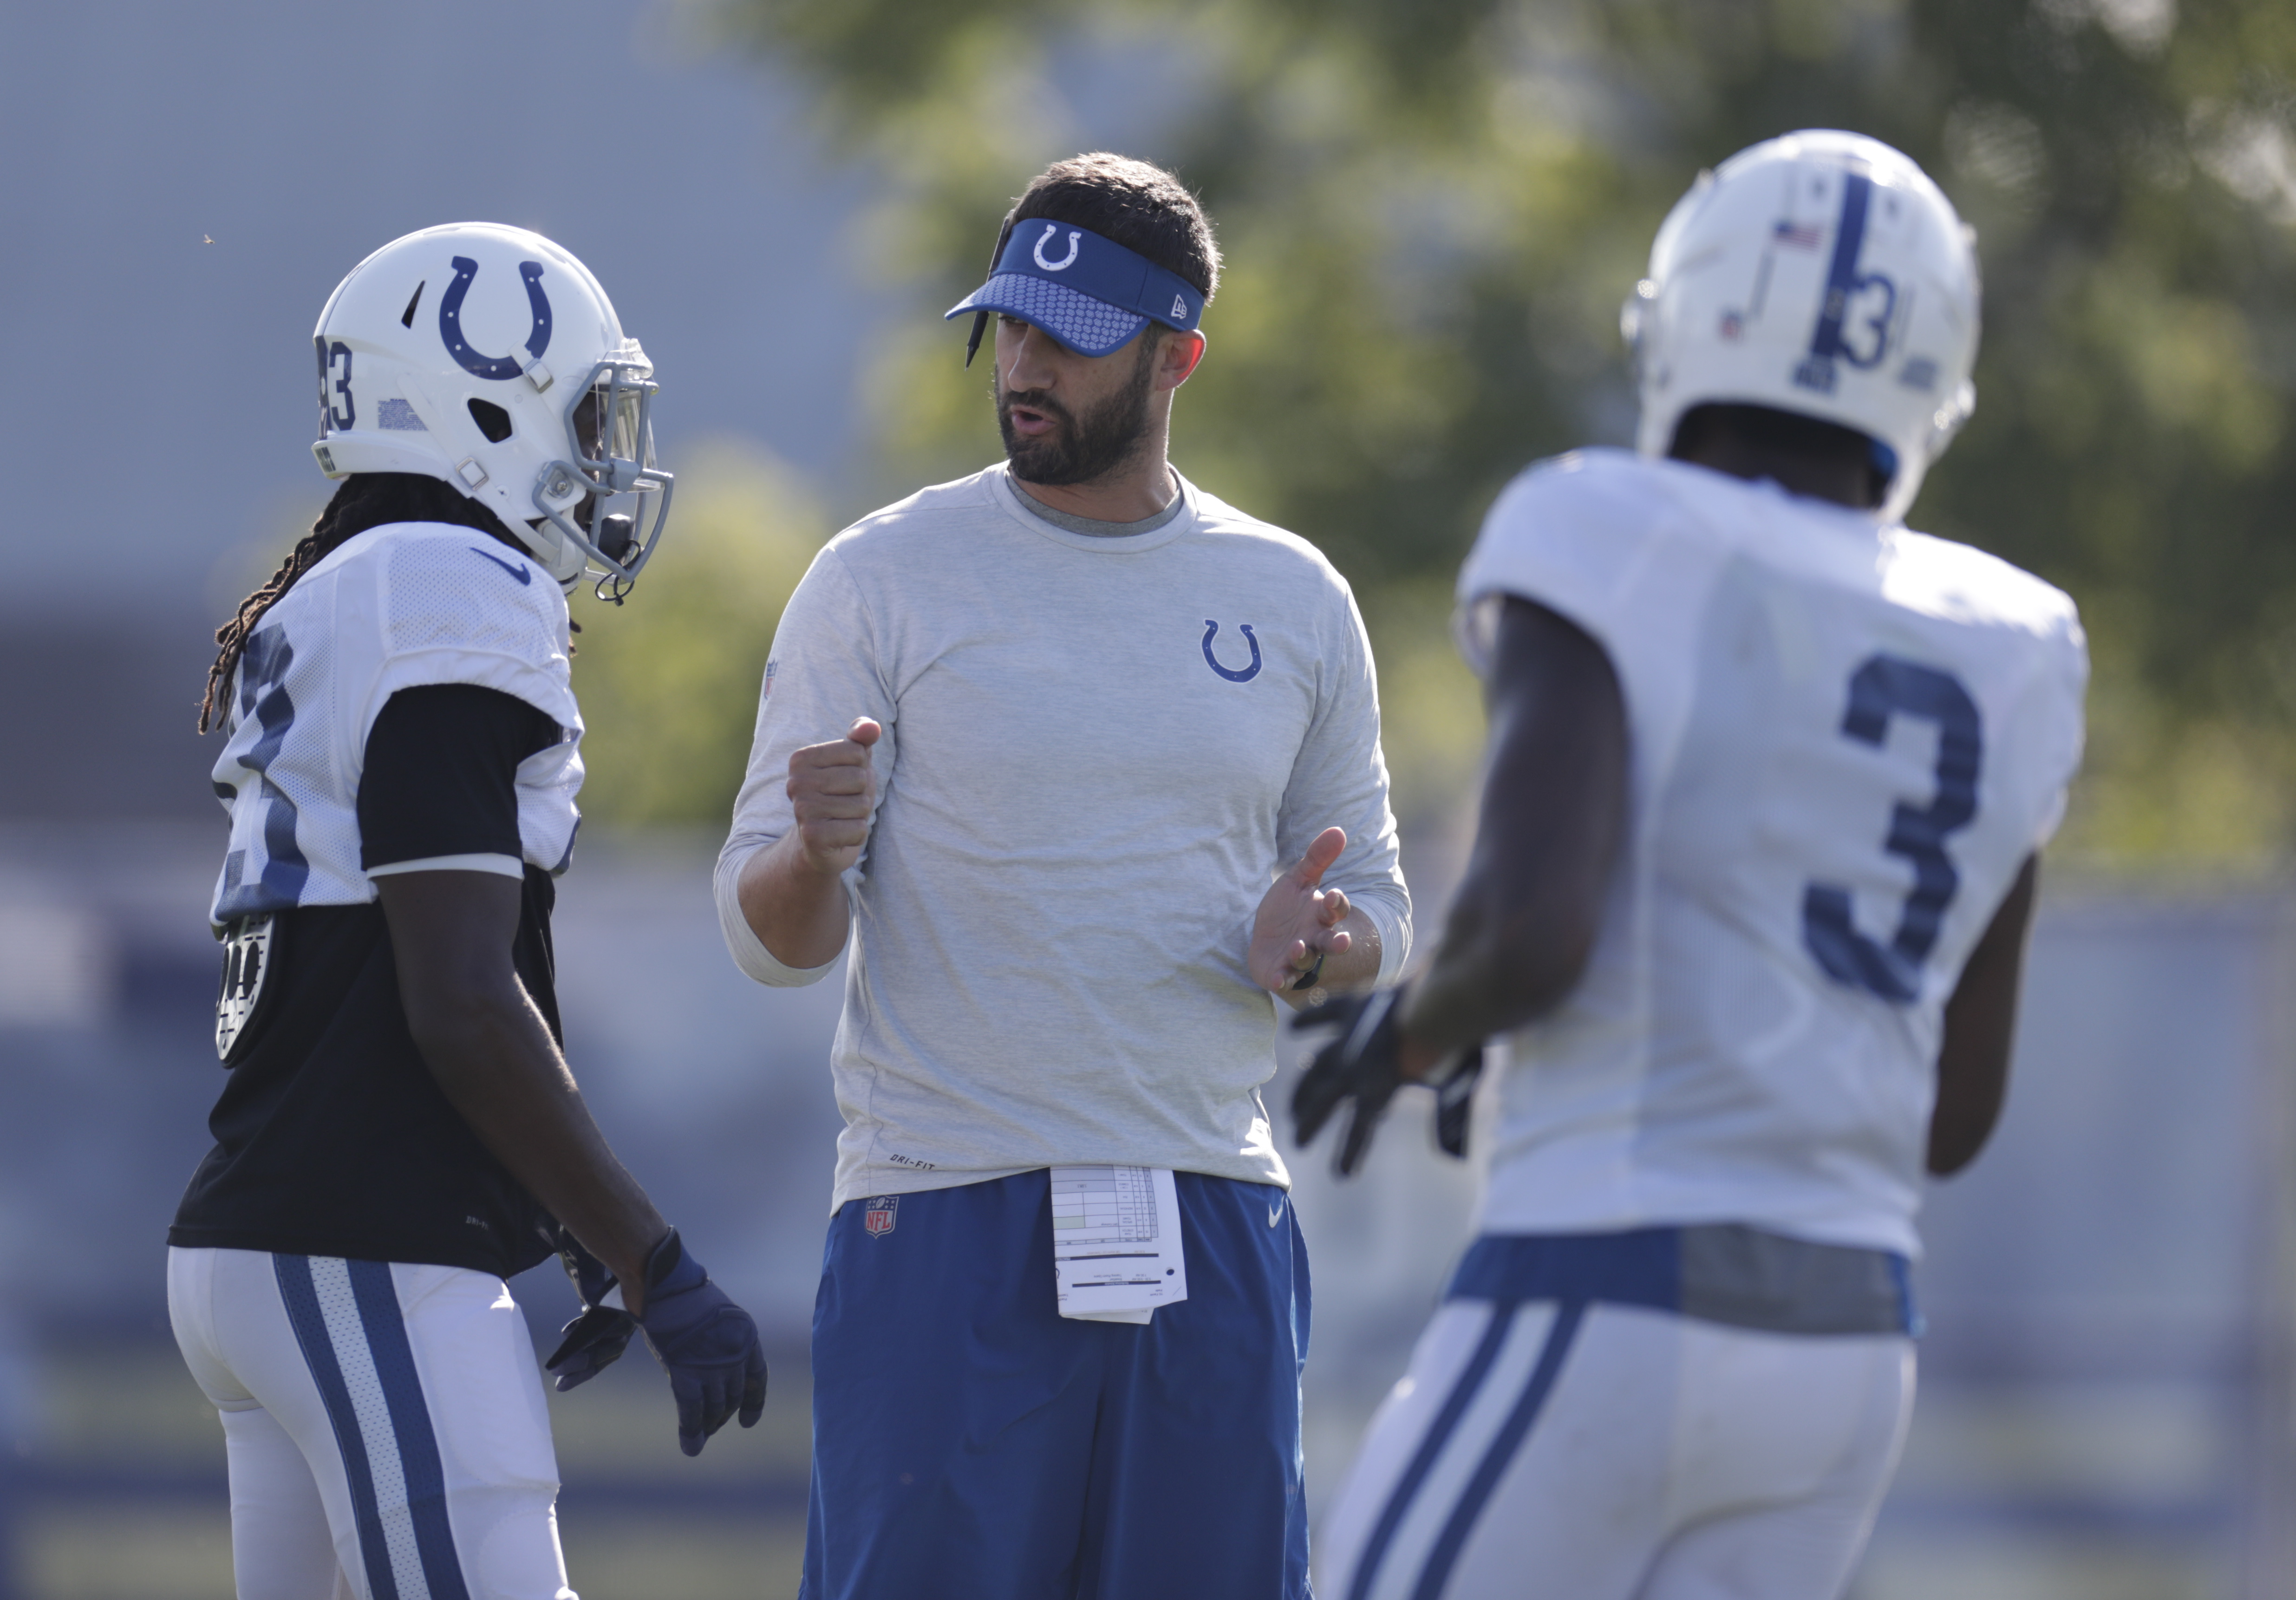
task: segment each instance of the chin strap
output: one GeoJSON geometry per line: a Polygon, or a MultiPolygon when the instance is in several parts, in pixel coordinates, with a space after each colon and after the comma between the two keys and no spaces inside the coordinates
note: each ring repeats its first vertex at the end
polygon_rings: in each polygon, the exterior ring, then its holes
{"type": "MultiPolygon", "coordinates": [[[[968,370],[976,355],[988,324],[990,314],[986,309],[976,312],[967,343],[964,365],[968,370]]],[[[1013,214],[1009,211],[1003,223],[988,265],[992,275],[1002,257],[1014,225],[1013,214]]]]}

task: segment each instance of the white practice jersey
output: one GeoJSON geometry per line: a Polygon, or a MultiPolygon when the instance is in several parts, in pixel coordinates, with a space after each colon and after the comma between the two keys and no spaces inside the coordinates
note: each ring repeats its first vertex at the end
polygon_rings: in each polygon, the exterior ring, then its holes
{"type": "Polygon", "coordinates": [[[565,729],[565,739],[521,763],[516,782],[523,860],[555,871],[567,862],[578,821],[581,722],[570,682],[568,611],[562,591],[536,563],[483,532],[463,526],[422,522],[384,525],[355,536],[302,576],[251,633],[233,685],[227,742],[212,773],[217,792],[231,814],[231,839],[210,916],[216,923],[300,906],[365,904],[377,893],[362,864],[357,804],[367,737],[387,701],[401,688],[467,683],[512,694],[539,709],[565,729]]]}
{"type": "Polygon", "coordinates": [[[1820,1242],[1918,1253],[1915,1227],[1945,1001],[2023,863],[2054,831],[2080,751],[2087,654],[2074,605],[2064,594],[1993,556],[1832,505],[1685,464],[1595,449],[1537,465],[1509,486],[1491,512],[1460,578],[1463,641],[1472,666],[1487,672],[1500,601],[1519,595],[1566,616],[1603,644],[1620,681],[1630,732],[1629,821],[1596,944],[1581,982],[1560,1008],[1508,1040],[1481,1230],[1542,1234],[1727,1220],[1820,1242]]]}

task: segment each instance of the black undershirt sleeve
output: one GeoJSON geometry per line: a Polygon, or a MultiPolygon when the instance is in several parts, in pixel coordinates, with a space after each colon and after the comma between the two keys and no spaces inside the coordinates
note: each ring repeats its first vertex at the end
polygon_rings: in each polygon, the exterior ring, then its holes
{"type": "Polygon", "coordinates": [[[527,758],[560,742],[563,732],[550,716],[512,694],[469,684],[447,684],[400,690],[390,697],[370,732],[357,803],[363,869],[459,854],[491,854],[522,858],[515,783],[517,767],[527,758]]]}

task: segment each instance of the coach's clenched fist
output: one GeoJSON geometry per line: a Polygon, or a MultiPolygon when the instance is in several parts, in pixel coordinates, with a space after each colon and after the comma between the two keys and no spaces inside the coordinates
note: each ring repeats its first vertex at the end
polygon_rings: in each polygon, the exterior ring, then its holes
{"type": "Polygon", "coordinates": [[[802,747],[791,755],[786,789],[795,824],[784,836],[752,855],[742,868],[737,884],[742,916],[775,961],[803,972],[834,961],[847,937],[850,917],[840,875],[857,862],[865,845],[878,791],[870,750],[883,736],[881,724],[865,717],[855,720],[844,739],[802,747]]]}
{"type": "Polygon", "coordinates": [[[869,752],[883,732],[875,720],[865,717],[856,720],[844,739],[799,748],[790,759],[787,791],[796,822],[796,838],[808,866],[834,877],[856,864],[865,845],[876,797],[876,781],[869,752]]]}

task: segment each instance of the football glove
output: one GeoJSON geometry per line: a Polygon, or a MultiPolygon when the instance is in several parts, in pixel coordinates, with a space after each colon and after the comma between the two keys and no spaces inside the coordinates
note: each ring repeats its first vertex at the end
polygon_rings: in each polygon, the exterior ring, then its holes
{"type": "MultiPolygon", "coordinates": [[[[1343,1103],[1351,1106],[1348,1126],[1334,1154],[1333,1169],[1340,1177],[1351,1177],[1360,1164],[1380,1121],[1396,1092],[1410,1081],[1400,1073],[1400,1015],[1406,988],[1399,987],[1336,999],[1297,1014],[1291,1025],[1300,1030],[1338,1024],[1337,1036],[1318,1050],[1294,1091],[1292,1102],[1297,1143],[1308,1146],[1343,1103]]],[[[1473,1087],[1483,1064],[1480,1043],[1447,1056],[1423,1083],[1436,1091],[1435,1136],[1439,1147],[1454,1157],[1464,1157],[1473,1087]]]]}
{"type": "Polygon", "coordinates": [[[762,1415],[768,1372],[752,1317],[711,1282],[703,1268],[685,1251],[673,1228],[648,1256],[644,1310],[636,1319],[670,1382],[677,1410],[680,1448],[688,1456],[699,1456],[707,1439],[738,1412],[742,1427],[754,1426],[762,1415]]]}
{"type": "Polygon", "coordinates": [[[558,1253],[583,1305],[579,1315],[562,1327],[562,1341],[545,1363],[545,1369],[555,1375],[555,1387],[562,1393],[593,1378],[619,1358],[638,1330],[637,1319],[620,1308],[603,1303],[618,1281],[602,1262],[567,1233],[561,1231],[558,1253]]]}

